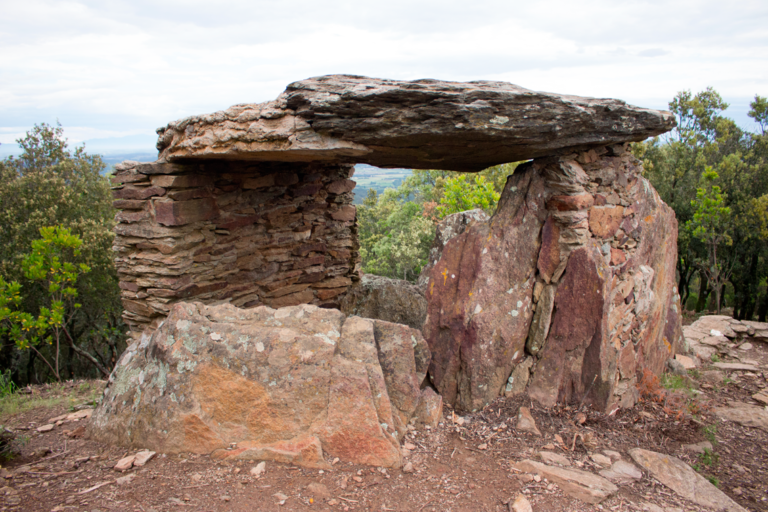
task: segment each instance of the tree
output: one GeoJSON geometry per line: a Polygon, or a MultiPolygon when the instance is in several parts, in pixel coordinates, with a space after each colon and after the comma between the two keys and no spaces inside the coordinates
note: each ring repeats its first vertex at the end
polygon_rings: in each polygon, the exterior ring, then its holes
{"type": "Polygon", "coordinates": [[[448,215],[481,207],[487,214],[492,214],[495,209],[500,197],[499,193],[495,191],[491,183],[482,176],[469,177],[465,174],[446,179],[443,194],[437,208],[440,218],[444,218],[448,215]]]}
{"type": "MultiPolygon", "coordinates": [[[[643,160],[646,176],[657,190],[664,201],[675,210],[679,222],[678,253],[678,288],[683,304],[687,303],[691,285],[698,275],[699,290],[695,310],[705,309],[708,297],[715,292],[704,270],[708,265],[709,249],[707,243],[692,233],[698,190],[705,182],[703,177],[709,168],[718,173],[717,184],[724,193],[724,207],[730,208],[729,233],[734,243],[718,247],[718,260],[723,267],[731,270],[729,282],[733,287],[734,293],[731,299],[735,318],[751,318],[761,293],[759,289],[768,271],[765,255],[766,238],[760,235],[758,212],[753,201],[768,192],[768,170],[766,166],[766,135],[745,132],[722,113],[728,106],[714,89],[709,88],[692,96],[690,91],[679,92],[670,103],[670,108],[677,117],[678,127],[667,136],[654,139],[648,142],[634,145],[635,154],[643,160]]],[[[757,95],[750,115],[757,120],[765,119],[765,102],[757,95]]]]}
{"type": "Polygon", "coordinates": [[[748,112],[748,116],[754,119],[759,125],[761,129],[762,135],[765,135],[768,127],[768,100],[767,98],[756,95],[754,101],[750,103],[751,110],[748,112]]]}
{"type": "MultiPolygon", "coordinates": [[[[60,225],[82,241],[75,263],[87,265],[92,271],[78,277],[75,287],[80,305],[67,328],[75,343],[62,352],[64,374],[71,376],[92,372],[93,363],[77,359],[77,349],[82,349],[93,355],[104,368],[111,368],[124,345],[121,302],[117,276],[112,260],[114,213],[109,181],[102,173],[106,167],[100,156],[87,154],[82,146],[70,151],[61,126],[37,125],[18,141],[23,151],[19,158],[10,157],[0,162],[0,274],[6,282],[19,282],[24,291],[19,309],[36,315],[48,300],[47,289],[38,282],[25,277],[23,264],[32,242],[40,236],[40,228],[60,225]]],[[[34,351],[19,351],[15,344],[4,343],[0,355],[0,367],[11,369],[16,382],[40,380],[37,363],[42,361],[34,351]]],[[[53,354],[48,346],[40,346],[40,354],[50,358],[53,354]]]]}
{"type": "Polygon", "coordinates": [[[728,232],[731,209],[725,205],[725,198],[719,186],[714,183],[719,175],[709,166],[702,177],[703,185],[697,189],[697,197],[692,201],[695,211],[693,219],[686,224],[694,237],[699,239],[706,244],[708,258],[706,264],[700,265],[700,269],[706,277],[715,294],[716,313],[720,313],[722,289],[725,282],[729,279],[731,270],[723,268],[722,262],[718,258],[718,248],[723,244],[730,245],[732,240],[728,232]]]}
{"type": "Polygon", "coordinates": [[[60,364],[60,348],[63,341],[97,367],[104,377],[108,377],[109,373],[95,358],[76,345],[69,331],[76,312],[82,305],[77,302],[78,292],[75,286],[79,276],[90,272],[90,268],[85,264],[74,265],[71,260],[80,255],[81,239],[65,228],[59,226],[40,228],[41,239],[32,242],[32,251],[23,259],[23,271],[28,280],[41,283],[47,292],[47,300],[40,307],[37,317],[28,312],[18,309],[22,302],[20,293],[22,286],[17,282],[6,283],[0,275],[0,324],[6,324],[4,330],[8,331],[19,350],[32,350],[50,369],[57,380],[61,381],[60,364]],[[53,346],[53,362],[48,359],[39,349],[43,343],[53,346]]]}
{"type": "Polygon", "coordinates": [[[517,163],[495,166],[475,174],[467,174],[438,170],[415,170],[397,189],[389,188],[380,194],[369,188],[368,195],[358,209],[358,232],[364,272],[412,281],[416,280],[427,261],[437,222],[448,214],[480,207],[492,214],[508,176],[514,172],[517,163]]]}

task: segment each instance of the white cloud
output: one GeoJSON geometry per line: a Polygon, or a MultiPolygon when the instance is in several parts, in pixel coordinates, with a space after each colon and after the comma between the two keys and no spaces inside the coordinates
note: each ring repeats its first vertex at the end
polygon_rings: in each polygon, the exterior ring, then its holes
{"type": "Polygon", "coordinates": [[[708,0],[618,2],[605,0],[567,1],[439,1],[391,0],[385,3],[337,0],[227,1],[28,0],[24,2],[4,2],[0,31],[3,59],[0,82],[0,143],[19,127],[60,119],[71,139],[152,133],[155,127],[187,115],[225,108],[234,103],[266,101],[275,97],[289,82],[321,74],[346,73],[401,79],[434,78],[453,80],[505,80],[533,89],[592,96],[618,97],[643,106],[662,107],[681,89],[700,90],[711,84],[725,97],[743,105],[756,93],[768,94],[768,3],[748,0],[725,3],[708,0]]]}

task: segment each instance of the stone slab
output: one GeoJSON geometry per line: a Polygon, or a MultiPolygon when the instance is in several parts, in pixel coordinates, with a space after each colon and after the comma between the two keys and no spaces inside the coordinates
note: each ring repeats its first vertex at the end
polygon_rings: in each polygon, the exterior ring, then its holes
{"type": "Polygon", "coordinates": [[[573,497],[592,504],[597,504],[616,493],[619,488],[605,478],[585,471],[556,467],[529,460],[524,460],[513,465],[518,470],[539,475],[558,484],[564,492],[573,497]]]}
{"type": "Polygon", "coordinates": [[[652,474],[655,478],[684,498],[705,507],[710,507],[716,510],[725,510],[729,512],[747,512],[744,508],[739,505],[682,461],[672,456],[642,449],[636,448],[629,451],[630,456],[642,467],[652,474]]]}
{"type": "Polygon", "coordinates": [[[329,75],[293,82],[276,100],[258,104],[241,104],[213,114],[192,116],[169,124],[159,130],[158,146],[161,161],[188,161],[192,159],[231,159],[294,162],[323,161],[371,164],[380,167],[401,167],[476,172],[493,165],[631,141],[640,141],[673,129],[675,121],[671,113],[635,107],[618,100],[589,98],[533,91],[505,82],[480,81],[464,83],[433,80],[400,81],[349,75],[329,75]]]}

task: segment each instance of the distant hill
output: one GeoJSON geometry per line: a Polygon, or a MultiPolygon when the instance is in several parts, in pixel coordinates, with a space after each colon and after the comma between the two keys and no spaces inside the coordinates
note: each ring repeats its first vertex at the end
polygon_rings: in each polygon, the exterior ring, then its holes
{"type": "Polygon", "coordinates": [[[381,194],[386,188],[397,188],[406,178],[412,174],[412,169],[385,169],[379,168],[366,164],[356,164],[353,179],[358,184],[354,190],[355,197],[352,204],[361,204],[366,197],[370,188],[376,190],[377,194],[381,194]]]}

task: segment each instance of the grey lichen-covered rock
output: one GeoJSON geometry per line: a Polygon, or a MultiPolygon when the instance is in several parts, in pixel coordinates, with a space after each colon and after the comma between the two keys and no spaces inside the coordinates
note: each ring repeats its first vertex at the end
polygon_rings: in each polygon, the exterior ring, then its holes
{"type": "Polygon", "coordinates": [[[353,315],[407,325],[416,329],[421,329],[425,321],[427,305],[425,297],[419,288],[406,281],[367,274],[362,276],[361,280],[349,290],[340,302],[340,310],[348,315],[353,315]]]}
{"type": "Polygon", "coordinates": [[[268,459],[313,467],[325,467],[325,454],[351,462],[391,467],[400,465],[401,458],[398,440],[404,433],[404,425],[414,417],[421,395],[419,386],[429,361],[429,353],[418,332],[402,325],[386,324],[375,330],[374,321],[357,317],[347,317],[337,310],[300,305],[275,310],[264,306],[246,310],[229,305],[207,306],[200,303],[177,303],[157,331],[128,347],[111,375],[100,406],[94,412],[88,433],[94,439],[123,446],[148,448],[161,453],[194,452],[230,459],[268,459]]]}
{"type": "Polygon", "coordinates": [[[275,100],[260,104],[241,104],[216,113],[185,118],[158,130],[160,158],[169,161],[206,158],[296,162],[319,161],[366,163],[382,167],[402,167],[476,172],[493,165],[631,141],[637,141],[669,131],[676,124],[671,113],[634,107],[618,100],[589,98],[531,91],[509,83],[482,81],[464,83],[433,80],[399,81],[348,75],[330,75],[294,82],[275,100]]]}

